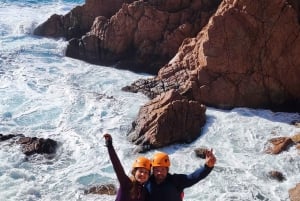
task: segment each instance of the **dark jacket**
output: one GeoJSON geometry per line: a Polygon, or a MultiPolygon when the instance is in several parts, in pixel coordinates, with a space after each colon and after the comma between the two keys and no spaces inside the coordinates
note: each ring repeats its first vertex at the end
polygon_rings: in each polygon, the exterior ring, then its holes
{"type": "Polygon", "coordinates": [[[162,183],[158,184],[155,181],[155,179],[153,175],[151,176],[149,180],[146,184],[146,188],[149,194],[147,200],[150,201],[182,201],[181,195],[184,189],[185,188],[189,187],[195,184],[204,178],[210,173],[213,168],[209,168],[209,167],[205,165],[205,166],[198,169],[191,174],[188,175],[184,174],[170,174],[169,172],[166,178],[162,183]]]}
{"type": "Polygon", "coordinates": [[[115,151],[114,147],[111,144],[109,147],[108,145],[108,150],[109,156],[111,160],[112,164],[120,184],[120,186],[117,193],[116,200],[117,201],[145,201],[146,194],[147,192],[143,186],[139,184],[138,189],[138,198],[134,199],[131,198],[130,193],[132,183],[131,179],[127,176],[115,151]]]}

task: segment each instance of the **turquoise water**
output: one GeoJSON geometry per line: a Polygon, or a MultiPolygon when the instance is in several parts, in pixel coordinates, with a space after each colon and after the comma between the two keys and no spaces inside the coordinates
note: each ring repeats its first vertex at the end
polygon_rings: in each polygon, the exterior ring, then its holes
{"type": "MultiPolygon", "coordinates": [[[[76,6],[85,3],[82,1],[1,1],[0,2],[0,134],[22,133],[27,136],[51,138],[63,143],[54,159],[47,159],[42,156],[33,156],[27,161],[18,146],[12,146],[7,142],[1,142],[0,155],[0,201],[69,200],[98,200],[113,201],[115,196],[95,195],[84,195],[84,190],[92,186],[109,183],[118,184],[106,151],[102,137],[103,133],[108,132],[112,134],[117,151],[127,172],[130,172],[131,163],[137,155],[132,154],[134,146],[126,140],[126,135],[141,106],[149,100],[143,94],[123,93],[120,89],[138,79],[150,76],[91,64],[65,57],[66,42],[62,39],[41,38],[32,35],[34,28],[54,14],[64,14],[76,6]]],[[[208,108],[207,113],[207,121],[201,137],[191,144],[169,146],[161,150],[168,152],[171,158],[171,172],[189,173],[205,162],[195,157],[193,149],[204,146],[213,148],[218,160],[216,168],[209,177],[185,191],[185,201],[228,201],[237,200],[250,201],[254,200],[275,201],[288,200],[288,190],[300,182],[299,168],[300,164],[298,151],[293,147],[288,151],[276,156],[264,154],[267,140],[273,137],[293,135],[300,130],[288,123],[300,117],[298,113],[276,113],[266,110],[257,110],[242,108],[226,111],[208,108]],[[287,180],[281,183],[269,179],[266,175],[270,170],[278,170],[285,174],[287,180]]],[[[150,156],[156,151],[151,151],[145,155],[150,156]]]]}

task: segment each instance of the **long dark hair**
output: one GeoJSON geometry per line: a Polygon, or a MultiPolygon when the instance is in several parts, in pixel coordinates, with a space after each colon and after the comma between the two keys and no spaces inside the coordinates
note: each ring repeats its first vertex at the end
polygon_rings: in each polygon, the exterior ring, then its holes
{"type": "MultiPolygon", "coordinates": [[[[131,172],[132,176],[130,177],[132,182],[132,184],[130,190],[130,196],[132,199],[136,199],[140,198],[141,195],[142,197],[142,189],[141,191],[142,184],[139,183],[135,178],[135,174],[137,170],[137,168],[133,168],[131,172]]],[[[150,172],[149,173],[150,175],[150,172]]]]}

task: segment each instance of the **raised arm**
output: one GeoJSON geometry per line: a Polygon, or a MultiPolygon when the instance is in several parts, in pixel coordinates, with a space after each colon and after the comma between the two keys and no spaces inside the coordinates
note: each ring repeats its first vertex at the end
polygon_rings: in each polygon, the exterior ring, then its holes
{"type": "Polygon", "coordinates": [[[180,174],[176,175],[176,182],[180,189],[181,187],[182,191],[183,189],[191,186],[195,184],[206,177],[207,176],[208,176],[213,169],[216,162],[216,159],[213,153],[213,152],[212,148],[211,150],[208,150],[205,152],[206,156],[206,161],[204,166],[197,169],[192,173],[187,175],[183,174],[180,174]]]}
{"type": "Polygon", "coordinates": [[[115,172],[119,181],[121,186],[126,185],[130,179],[129,178],[126,174],[122,165],[120,161],[112,144],[112,138],[110,134],[104,134],[105,142],[105,144],[108,150],[109,156],[113,166],[115,172]]]}

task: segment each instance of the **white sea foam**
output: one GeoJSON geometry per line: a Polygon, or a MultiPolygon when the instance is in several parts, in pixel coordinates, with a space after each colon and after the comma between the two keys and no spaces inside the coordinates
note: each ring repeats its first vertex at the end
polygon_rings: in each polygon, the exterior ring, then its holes
{"type": "MultiPolygon", "coordinates": [[[[22,14],[14,14],[17,9],[21,9],[17,4],[0,4],[0,133],[5,134],[18,133],[33,137],[51,138],[62,143],[55,158],[47,159],[43,156],[33,156],[26,160],[19,146],[12,146],[7,142],[1,142],[0,155],[0,196],[3,201],[30,200],[77,200],[112,201],[116,197],[105,195],[85,195],[83,191],[91,186],[109,183],[118,184],[107,154],[102,135],[107,131],[112,134],[117,152],[124,166],[126,172],[130,172],[131,163],[137,155],[132,153],[134,146],[126,140],[126,134],[131,127],[131,122],[135,119],[139,109],[148,100],[143,94],[134,94],[121,91],[121,88],[140,78],[146,78],[150,76],[93,65],[80,61],[64,57],[65,42],[61,39],[57,40],[35,37],[30,34],[36,25],[55,13],[63,13],[71,9],[71,5],[60,1],[53,3],[22,6],[22,14]]],[[[288,200],[288,190],[300,182],[299,167],[300,169],[299,151],[294,147],[276,156],[265,154],[266,142],[273,137],[294,135],[300,130],[289,124],[293,120],[300,118],[298,113],[276,113],[266,110],[257,110],[242,108],[226,111],[208,108],[207,113],[207,121],[200,137],[190,144],[173,145],[159,150],[165,151],[170,154],[172,165],[170,171],[178,173],[189,173],[204,164],[204,160],[195,157],[193,150],[199,147],[213,148],[218,160],[215,170],[204,180],[185,190],[185,201],[209,200],[214,201],[252,200],[277,201],[288,200]],[[288,180],[279,182],[269,179],[267,175],[270,170],[281,171],[288,180]]],[[[150,158],[156,150],[144,154],[150,158]]]]}

